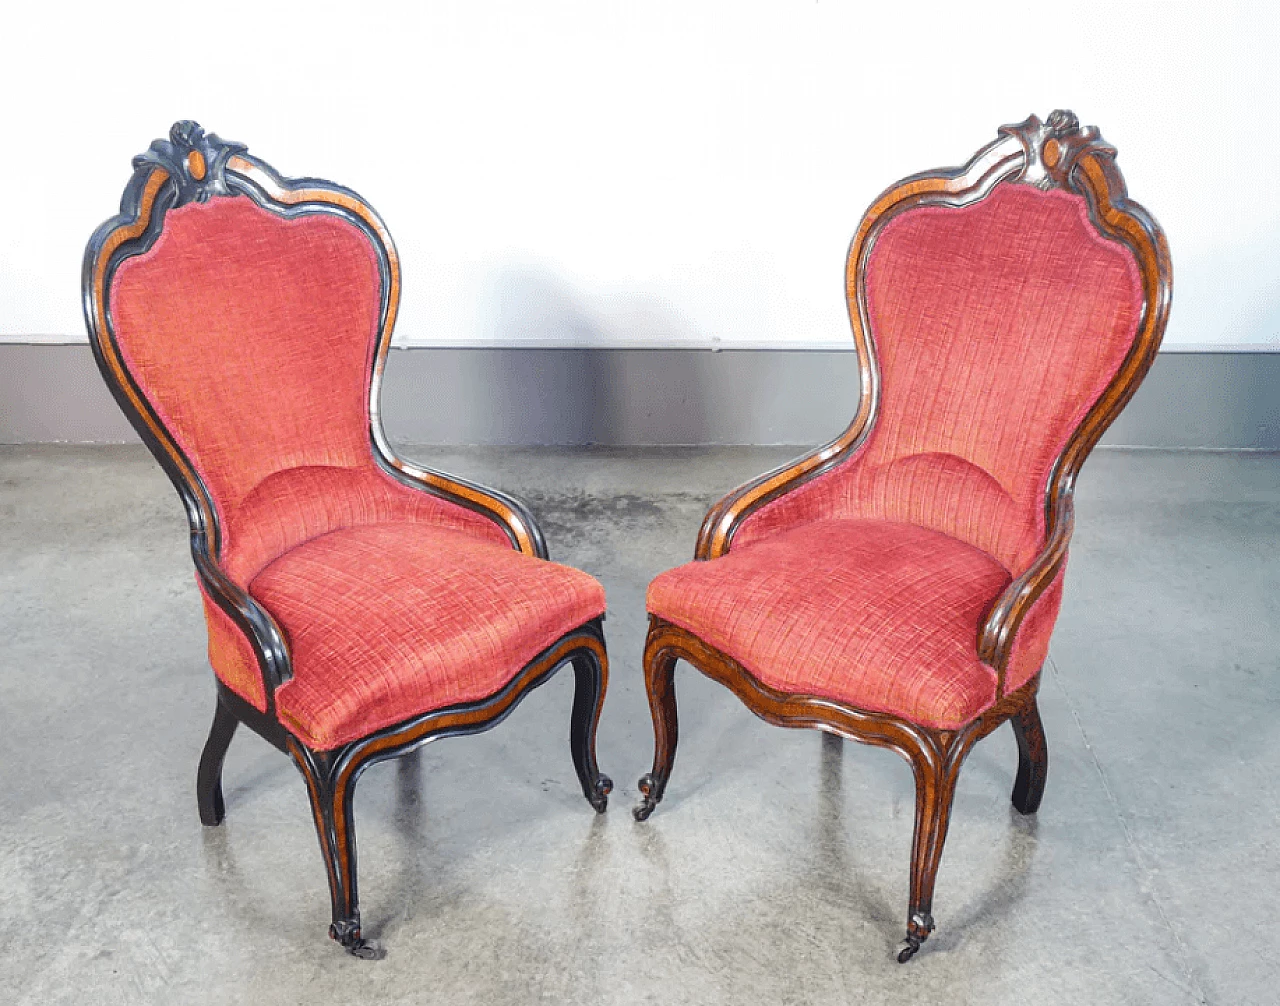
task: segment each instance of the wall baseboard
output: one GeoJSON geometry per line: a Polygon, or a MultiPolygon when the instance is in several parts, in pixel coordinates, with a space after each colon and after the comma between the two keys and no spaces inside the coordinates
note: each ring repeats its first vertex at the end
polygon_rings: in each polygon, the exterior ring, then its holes
{"type": "MultiPolygon", "coordinates": [[[[382,412],[392,442],[429,445],[529,445],[814,444],[838,434],[854,411],[856,357],[840,351],[771,350],[504,348],[412,348],[391,351],[384,381],[382,412]]],[[[1103,440],[1104,444],[1151,447],[1280,449],[1280,353],[1225,351],[1161,354],[1143,386],[1103,440]]],[[[88,345],[0,344],[0,443],[118,443],[138,440],[101,381],[88,345]]]]}

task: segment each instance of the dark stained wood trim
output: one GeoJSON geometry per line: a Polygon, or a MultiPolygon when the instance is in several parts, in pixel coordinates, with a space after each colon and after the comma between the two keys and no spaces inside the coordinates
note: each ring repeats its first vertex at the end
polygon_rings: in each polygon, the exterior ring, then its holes
{"type": "Polygon", "coordinates": [[[436,495],[488,517],[502,527],[517,550],[545,559],[548,553],[543,535],[526,504],[504,493],[416,466],[397,458],[383,433],[379,411],[381,378],[398,308],[400,285],[399,261],[389,233],[374,209],[349,189],[318,179],[284,179],[262,161],[247,155],[245,145],[223,140],[186,120],[174,124],[168,140],[158,140],[134,161],[135,172],[125,190],[119,214],[99,227],[87,246],[82,275],[83,306],[94,356],[113,396],[177,488],[188,515],[193,559],[204,588],[250,641],[257,656],[268,713],[274,711],[274,690],[293,675],[286,638],[269,613],[226,575],[220,564],[221,530],[218,515],[202,480],[131,374],[119,350],[110,313],[111,281],[117,266],[128,257],[146,253],[160,234],[166,211],[189,202],[244,194],[264,208],[287,217],[324,211],[342,216],[367,235],[377,255],[382,278],[381,317],[370,387],[370,435],[372,456],[383,470],[407,486],[436,495]]]}
{"type": "Polygon", "coordinates": [[[280,722],[275,711],[265,712],[259,710],[219,679],[215,679],[219,703],[234,715],[238,721],[247,726],[273,746],[284,753],[288,753],[288,732],[280,722]]]}
{"type": "Polygon", "coordinates": [[[267,708],[261,711],[219,680],[215,717],[197,772],[197,801],[203,823],[216,826],[224,817],[221,778],[223,759],[240,722],[292,756],[307,782],[330,883],[334,915],[330,934],[357,957],[374,955],[361,935],[356,894],[354,833],[351,824],[351,797],[356,779],[369,764],[406,753],[439,737],[485,730],[501,722],[526,694],[567,662],[574,664],[577,685],[570,723],[570,750],[584,795],[596,810],[603,813],[612,784],[597,768],[595,749],[596,731],[607,685],[608,667],[600,618],[568,633],[526,666],[498,692],[480,701],[430,712],[329,752],[308,748],[279,720],[274,691],[293,674],[287,639],[269,612],[227,576],[219,562],[221,531],[217,510],[203,481],[129,370],[117,344],[109,306],[113,272],[126,257],[145,253],[160,235],[167,210],[190,202],[243,196],[286,219],[315,212],[339,215],[367,236],[377,255],[381,280],[381,314],[370,384],[370,449],[376,464],[401,483],[466,507],[500,524],[517,551],[546,559],[546,542],[527,506],[509,495],[407,463],[396,456],[386,440],[378,411],[380,384],[399,302],[400,269],[393,241],[377,213],[352,191],[319,179],[284,179],[240,145],[206,133],[194,122],[182,121],[134,161],[135,171],[122,196],[120,213],[97,229],[86,250],[82,279],[84,310],[95,358],[113,396],[173,482],[188,514],[193,558],[202,586],[251,642],[258,661],[267,708]]]}
{"type": "Polygon", "coordinates": [[[645,821],[661,801],[673,766],[678,735],[677,709],[674,690],[674,668],[679,659],[729,688],[755,715],[775,725],[797,728],[815,728],[866,744],[894,750],[911,764],[916,784],[916,810],[911,867],[907,936],[898,960],[908,961],[933,929],[932,899],[959,769],[973,745],[1011,718],[1027,729],[1032,743],[1019,743],[1019,768],[1012,799],[1018,809],[1026,814],[1038,808],[1047,770],[1047,753],[1036,707],[1039,674],[958,730],[943,730],[926,727],[887,713],[864,710],[825,697],[781,692],[762,682],[741,664],[685,629],[652,615],[644,653],[646,682],[655,734],[654,766],[637,784],[643,799],[633,812],[637,821],[645,821]]]}
{"type": "MultiPolygon", "coordinates": [[[[1047,180],[1085,197],[1093,221],[1102,235],[1125,244],[1133,253],[1143,282],[1144,308],[1135,339],[1115,376],[1073,433],[1053,469],[1046,490],[1046,540],[1039,555],[1023,573],[1013,581],[992,606],[979,632],[978,657],[998,671],[998,694],[1003,694],[1005,670],[1021,623],[1037,599],[1048,588],[1064,562],[1074,524],[1073,496],[1076,479],[1089,453],[1132,397],[1154,362],[1166,326],[1172,298],[1172,265],[1167,241],[1158,224],[1143,207],[1128,198],[1125,183],[1115,163],[1116,150],[1104,142],[1095,127],[1081,130],[1073,115],[1056,111],[1038,133],[1040,156],[1053,162],[1047,169],[1047,180]]],[[[1036,121],[1034,117],[1009,130],[1020,130],[1036,121]]]]}
{"type": "Polygon", "coordinates": [[[1011,718],[1019,753],[1019,764],[1012,797],[1012,802],[1016,810],[1025,815],[1036,813],[1041,802],[1046,782],[1048,765],[1047,745],[1037,706],[1033,703],[1011,718]]]}
{"type": "MultiPolygon", "coordinates": [[[[221,536],[217,514],[203,481],[156,413],[125,364],[117,344],[108,306],[111,276],[121,260],[149,249],[159,235],[165,210],[178,204],[183,189],[153,157],[142,155],[134,161],[136,170],[122,197],[120,214],[99,226],[86,248],[82,277],[83,303],[91,345],[98,365],[114,398],[176,487],[188,517],[192,557],[203,588],[248,639],[257,657],[268,715],[274,713],[274,689],[291,676],[289,650],[283,633],[275,621],[248,593],[228,578],[217,560],[221,536]]],[[[188,123],[177,123],[170,135],[178,135],[188,123]]],[[[197,190],[188,190],[187,199],[198,198],[197,190]]],[[[206,178],[213,184],[215,176],[206,169],[206,178]]]]}
{"type": "Polygon", "coordinates": [[[1039,674],[1009,695],[1005,688],[1006,669],[1020,623],[1063,567],[1073,525],[1073,492],[1077,473],[1100,437],[1131,397],[1154,360],[1167,320],[1172,291],[1172,272],[1167,243],[1158,225],[1142,207],[1130,200],[1115,161],[1116,152],[1093,127],[1081,128],[1073,113],[1058,110],[1042,121],[1036,116],[1006,127],[963,167],[920,173],[889,187],[866,211],[852,241],[846,266],[847,300],[859,363],[860,393],[858,408],[848,428],[835,440],[730,492],[707,512],[697,538],[695,560],[713,559],[727,553],[742,522],[761,507],[857,456],[877,421],[881,387],[866,294],[866,269],[877,236],[891,219],[920,206],[966,206],[985,198],[1000,184],[1026,184],[1045,190],[1058,188],[1083,196],[1098,233],[1129,248],[1142,276],[1145,306],[1132,344],[1120,368],[1069,438],[1053,467],[1045,489],[1046,534],[1039,554],[990,606],[975,641],[977,657],[996,672],[994,706],[958,731],[934,730],[892,715],[853,708],[818,696],[786,694],[767,687],[733,659],[686,630],[652,616],[643,659],[655,737],[653,770],[639,781],[642,799],[634,814],[644,821],[662,798],[673,764],[679,734],[673,669],[680,658],[731,689],[757,715],[780,726],[816,728],[896,751],[911,762],[916,780],[916,811],[907,935],[898,960],[910,960],[933,929],[932,896],[959,769],[972,745],[1007,720],[1013,722],[1020,762],[1011,801],[1019,812],[1034,813],[1041,802],[1047,771],[1047,748],[1036,704],[1039,674]]]}
{"type": "Polygon", "coordinates": [[[546,681],[561,667],[570,662],[577,672],[574,710],[570,730],[571,752],[584,796],[598,813],[604,813],[613,782],[597,770],[595,758],[595,735],[607,685],[608,661],[599,618],[562,637],[528,664],[498,692],[482,700],[434,710],[332,750],[320,751],[309,747],[290,734],[286,746],[307,783],[319,839],[329,878],[333,915],[330,935],[356,956],[369,957],[378,953],[362,938],[357,888],[356,851],[352,809],[355,783],[367,768],[386,759],[407,754],[426,744],[445,737],[483,732],[502,722],[528,693],[546,681]]]}
{"type": "Polygon", "coordinates": [[[1145,308],[1134,342],[1119,370],[1069,439],[1046,486],[1046,534],[1040,553],[994,602],[979,632],[978,656],[998,672],[998,694],[1003,694],[1005,670],[1020,624],[1035,601],[1052,582],[1066,556],[1074,521],[1072,500],[1076,477],[1091,450],[1131,397],[1153,363],[1164,332],[1172,296],[1172,268],[1167,242],[1157,223],[1143,207],[1129,199],[1123,179],[1115,164],[1116,152],[1093,127],[1081,127],[1073,113],[1058,110],[1042,122],[1036,115],[1000,130],[1000,137],[981,150],[963,167],[926,172],[909,177],[886,190],[866,212],[853,239],[847,261],[847,292],[851,323],[860,366],[859,408],[847,430],[837,439],[787,465],[759,477],[730,492],[710,509],[699,533],[694,558],[709,559],[727,553],[739,525],[759,508],[854,457],[868,437],[877,417],[879,382],[865,288],[866,266],[878,232],[897,215],[922,205],[964,206],[983,199],[1000,183],[1030,184],[1043,189],[1058,187],[1085,197],[1098,232],[1129,247],[1143,280],[1145,308]]]}
{"type": "Polygon", "coordinates": [[[709,510],[700,529],[694,555],[698,559],[710,559],[725,554],[731,547],[733,536],[742,521],[760,507],[842,464],[858,453],[873,428],[879,406],[880,378],[867,311],[863,278],[867,259],[881,228],[898,213],[922,204],[962,206],[984,197],[995,185],[1021,168],[1020,147],[1007,137],[986,146],[966,166],[913,175],[882,193],[866,212],[852,240],[847,260],[847,299],[852,330],[859,363],[859,395],[857,411],[846,430],[834,440],[788,464],[748,482],[727,494],[709,510]]]}
{"type": "Polygon", "coordinates": [[[380,410],[381,383],[399,306],[401,283],[400,261],[389,231],[375,210],[353,191],[316,179],[284,179],[263,161],[242,152],[227,159],[228,187],[251,196],[262,205],[288,216],[308,212],[338,212],[366,233],[378,256],[383,283],[381,319],[371,378],[369,407],[371,445],[376,460],[383,469],[405,485],[442,497],[479,513],[500,524],[517,550],[536,557],[547,558],[545,539],[526,504],[511,495],[410,463],[398,457],[384,434],[380,410]]]}

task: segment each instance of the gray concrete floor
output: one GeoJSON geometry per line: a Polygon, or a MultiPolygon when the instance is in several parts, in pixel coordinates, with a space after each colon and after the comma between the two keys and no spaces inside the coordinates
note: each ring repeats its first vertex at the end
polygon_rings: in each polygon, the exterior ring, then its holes
{"type": "Polygon", "coordinates": [[[667,799],[645,826],[631,821],[636,782],[652,753],[640,666],[644,586],[655,573],[688,558],[705,504],[741,479],[791,456],[785,449],[603,451],[471,450],[416,452],[425,461],[523,493],[543,522],[554,556],[598,575],[608,590],[612,677],[599,740],[601,765],[617,782],[609,813],[597,818],[578,793],[566,743],[573,675],[561,673],[494,732],[430,745],[416,758],[371,769],[356,796],[365,930],[386,945],[385,961],[357,962],[325,938],[328,895],[301,779],[285,757],[242,730],[226,762],[227,824],[215,830],[198,825],[192,782],[214,701],[199,609],[177,497],[141,448],[0,448],[0,973],[6,1001],[22,1003],[790,1003],[1275,1003],[1280,996],[1279,681],[1280,456],[1099,451],[1080,480],[1078,535],[1041,701],[1052,756],[1048,790],[1039,816],[1023,820],[1008,806],[1016,753],[1008,727],[977,746],[963,770],[934,905],[939,929],[914,962],[899,967],[890,955],[902,934],[913,806],[910,771],[894,754],[758,722],[726,691],[685,668],[677,672],[682,742],[667,799]]]}

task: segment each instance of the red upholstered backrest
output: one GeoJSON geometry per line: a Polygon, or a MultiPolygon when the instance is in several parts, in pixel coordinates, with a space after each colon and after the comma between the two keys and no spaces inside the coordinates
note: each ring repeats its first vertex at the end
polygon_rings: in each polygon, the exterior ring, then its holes
{"type": "Polygon", "coordinates": [[[108,303],[117,344],[130,371],[200,474],[221,514],[235,507],[265,478],[281,469],[309,465],[354,466],[368,462],[368,386],[380,308],[378,262],[369,238],[348,222],[332,215],[312,214],[289,220],[257,206],[246,196],[185,205],[167,213],[162,234],[145,254],[125,260],[116,270],[108,303]]]}
{"type": "Polygon", "coordinates": [[[853,515],[904,521],[938,530],[984,549],[1016,574],[1026,567],[1042,543],[1046,484],[1057,456],[1118,369],[1134,340],[1143,309],[1142,279],[1131,251],[1097,233],[1080,195],[1006,182],[980,201],[964,207],[922,206],[903,212],[884,225],[870,252],[866,268],[867,309],[881,376],[881,407],[866,445],[849,463],[763,507],[744,522],[733,544],[741,546],[800,513],[811,517],[853,515]]]}
{"type": "Polygon", "coordinates": [[[506,541],[496,524],[455,504],[401,486],[376,465],[370,439],[369,392],[382,308],[378,257],[370,238],[350,221],[324,212],[287,219],[241,195],[189,203],[167,213],[162,232],[150,249],[119,264],[108,294],[108,310],[119,351],[132,376],[209,490],[223,533],[221,558],[228,573],[244,587],[267,562],[304,540],[340,527],[391,520],[417,520],[471,529],[494,540],[506,541]]]}

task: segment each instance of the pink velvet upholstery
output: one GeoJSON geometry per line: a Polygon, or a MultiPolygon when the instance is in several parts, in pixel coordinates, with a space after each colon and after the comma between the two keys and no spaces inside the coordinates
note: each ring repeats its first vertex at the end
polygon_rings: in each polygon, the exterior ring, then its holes
{"type": "Polygon", "coordinates": [[[658,576],[649,587],[648,608],[734,658],[764,683],[784,692],[813,694],[853,704],[862,709],[894,713],[928,726],[954,730],[973,718],[994,701],[996,673],[978,661],[975,644],[979,621],[990,601],[1010,581],[1007,571],[987,553],[943,533],[900,522],[843,519],[809,522],[716,560],[686,564],[658,576]]]}
{"type": "MultiPolygon", "coordinates": [[[[684,626],[735,657],[764,679],[937,725],[979,713],[976,655],[977,623],[1012,575],[1020,575],[1044,545],[1045,490],[1053,463],[1131,349],[1144,301],[1138,269],[1129,250],[1096,234],[1082,197],[1005,182],[984,200],[966,207],[920,207],[887,222],[871,250],[866,277],[868,312],[881,375],[881,403],[873,431],[855,457],[760,508],[741,522],[729,556],[663,575],[649,594],[649,611],[684,626]],[[675,598],[687,583],[710,591],[708,577],[737,593],[744,563],[772,562],[797,576],[830,575],[828,553],[842,549],[837,531],[872,521],[908,525],[938,533],[916,541],[909,567],[924,576],[933,549],[940,576],[961,543],[985,556],[1004,577],[967,577],[962,594],[939,593],[910,616],[922,636],[892,631],[874,654],[848,641],[877,626],[898,626],[892,600],[858,593],[861,603],[841,606],[849,626],[823,621],[825,635],[804,637],[823,660],[781,666],[777,650],[743,637],[717,616],[675,598]],[[946,660],[913,672],[907,665],[935,659],[923,638],[956,641],[963,622],[966,669],[946,660]],[[942,689],[960,688],[955,702],[912,697],[916,673],[943,677],[942,689]],[[784,560],[781,550],[805,548],[823,554],[784,560]]],[[[1044,656],[1061,597],[1061,578],[1041,598],[1025,622],[1005,686],[1012,691],[1034,674],[1044,656]]],[[[768,612],[779,625],[791,625],[799,598],[780,585],[768,612]]]]}
{"type": "Polygon", "coordinates": [[[964,208],[922,207],[891,220],[877,238],[867,269],[868,308],[881,375],[882,400],[873,433],[855,459],[762,508],[743,522],[732,544],[741,548],[781,528],[821,517],[853,516],[905,521],[942,531],[992,554],[1010,571],[1021,572],[1042,546],[1045,489],[1052,463],[1119,366],[1133,342],[1143,303],[1140,275],[1129,250],[1096,234],[1081,196],[1006,183],[981,202],[964,208]]]}
{"type": "Polygon", "coordinates": [[[294,734],[315,749],[330,749],[421,712],[481,699],[499,690],[515,673],[562,636],[605,612],[603,587],[586,573],[525,555],[463,531],[409,523],[358,525],[320,535],[286,552],[256,576],[251,594],[279,620],[290,641],[295,673],[276,693],[278,715],[294,734]]]}
{"type": "MultiPolygon", "coordinates": [[[[163,232],[150,250],[119,265],[109,291],[109,317],[125,363],[209,491],[222,528],[221,565],[242,588],[266,583],[266,607],[283,623],[295,652],[295,678],[279,698],[313,740],[327,740],[470,696],[521,669],[510,661],[542,650],[552,629],[561,634],[603,612],[603,596],[578,573],[519,555],[497,524],[471,510],[399,483],[375,464],[369,433],[369,388],[381,307],[377,256],[368,238],[350,222],[318,213],[287,220],[240,196],[188,204],[167,214],[163,232]],[[327,570],[352,570],[334,550],[348,544],[378,577],[357,592],[361,605],[401,611],[405,597],[434,590],[432,606],[404,624],[422,637],[413,646],[405,635],[378,661],[337,669],[315,654],[341,650],[333,638],[318,649],[308,617],[340,609],[353,644],[372,648],[392,637],[372,622],[376,614],[338,603],[324,578],[305,586],[280,559],[312,542],[325,542],[327,570]],[[482,626],[461,627],[439,583],[482,591],[485,618],[495,614],[499,582],[513,590],[511,618],[522,620],[519,630],[505,621],[497,639],[482,626]],[[472,659],[454,680],[436,665],[445,655],[431,634],[444,631],[464,650],[499,661],[481,673],[472,659]],[[444,548],[477,560],[486,571],[479,586],[454,568],[444,548]],[[342,714],[325,707],[320,691],[341,684],[349,690],[333,697],[342,714]],[[370,541],[397,550],[398,554],[377,559],[370,541]],[[372,539],[342,534],[358,527],[378,530],[372,539]],[[355,680],[366,669],[374,679],[355,680]]],[[[206,597],[211,663],[222,681],[261,710],[267,706],[252,648],[232,621],[206,597]]]]}

